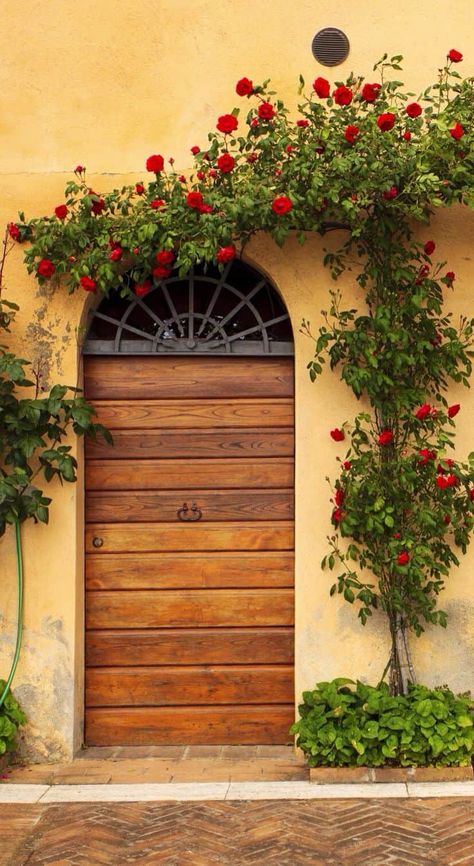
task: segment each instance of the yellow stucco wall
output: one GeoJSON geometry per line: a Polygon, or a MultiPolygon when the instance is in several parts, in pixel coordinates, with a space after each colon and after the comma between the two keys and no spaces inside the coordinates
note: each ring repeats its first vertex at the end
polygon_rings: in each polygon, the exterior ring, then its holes
{"type": "MultiPolygon", "coordinates": [[[[288,4],[285,0],[223,0],[218,4],[203,0],[29,0],[8,8],[0,34],[2,73],[0,124],[0,226],[14,218],[20,208],[30,216],[51,212],[63,199],[62,188],[78,161],[88,166],[92,188],[102,191],[145,176],[144,161],[151,152],[172,156],[183,169],[190,164],[189,147],[205,143],[207,130],[239,101],[234,92],[235,81],[244,74],[257,81],[270,76],[281,96],[293,104],[299,72],[310,82],[318,73],[338,81],[352,69],[367,75],[383,52],[405,54],[405,81],[416,92],[433,80],[447,50],[454,47],[466,53],[462,74],[474,74],[474,57],[465,41],[472,17],[470,0],[454,0],[448,9],[442,0],[401,0],[390,9],[372,0],[288,4]],[[309,45],[315,32],[323,26],[340,26],[351,40],[351,54],[342,66],[326,71],[313,60],[309,45]]],[[[308,381],[306,366],[313,347],[297,330],[304,316],[316,327],[320,309],[325,303],[331,278],[321,265],[321,248],[338,240],[333,234],[329,240],[313,239],[304,249],[291,241],[281,251],[264,236],[252,242],[247,259],[272,277],[288,305],[296,336],[296,693],[317,680],[343,674],[376,679],[385,664],[388,643],[379,622],[362,629],[349,606],[327,596],[331,578],[317,567],[324,552],[330,509],[326,475],[335,476],[337,447],[327,431],[353,415],[356,407],[346,387],[327,372],[315,386],[308,381]]],[[[15,688],[30,716],[27,750],[37,758],[71,756],[81,743],[83,656],[82,481],[75,485],[50,485],[53,501],[50,526],[28,526],[24,532],[26,588],[24,649],[15,688]]],[[[84,297],[41,291],[23,268],[20,247],[8,259],[6,274],[7,295],[21,304],[17,330],[19,352],[32,357],[40,350],[50,366],[50,380],[75,384],[79,374],[76,329],[83,317],[84,297]]],[[[428,632],[414,647],[420,679],[433,684],[447,682],[460,690],[474,685],[472,613],[474,609],[473,555],[469,555],[451,578],[443,601],[451,619],[448,631],[428,632]]],[[[438,215],[431,230],[422,229],[420,237],[435,237],[440,255],[457,274],[452,309],[472,312],[474,216],[457,210],[438,215]]],[[[1,540],[0,672],[8,668],[14,635],[15,603],[13,540],[8,536],[1,540]]],[[[464,405],[458,420],[460,456],[471,450],[470,433],[474,424],[474,402],[467,392],[453,392],[453,398],[464,405]]]]}

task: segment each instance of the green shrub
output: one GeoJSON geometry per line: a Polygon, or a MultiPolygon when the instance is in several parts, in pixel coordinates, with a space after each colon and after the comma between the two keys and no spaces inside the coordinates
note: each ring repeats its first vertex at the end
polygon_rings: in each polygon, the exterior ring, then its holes
{"type": "MultiPolygon", "coordinates": [[[[25,715],[21,709],[18,702],[9,690],[0,711],[0,757],[7,752],[14,751],[17,745],[16,737],[19,727],[25,724],[27,720],[25,715]]],[[[6,684],[6,681],[0,679],[0,694],[2,694],[6,684]]]]}
{"type": "Polygon", "coordinates": [[[385,682],[375,687],[345,678],[338,678],[330,682],[319,682],[314,691],[303,692],[304,703],[299,706],[300,720],[291,727],[291,734],[297,734],[297,744],[307,756],[309,767],[368,766],[468,766],[474,751],[473,701],[466,695],[455,696],[446,686],[432,690],[422,685],[410,685],[408,695],[391,696],[385,682]]]}

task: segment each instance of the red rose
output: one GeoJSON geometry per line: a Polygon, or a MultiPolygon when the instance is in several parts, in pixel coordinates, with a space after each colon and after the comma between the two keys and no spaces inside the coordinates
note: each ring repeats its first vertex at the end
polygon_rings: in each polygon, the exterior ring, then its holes
{"type": "Polygon", "coordinates": [[[474,502],[474,488],[472,488],[469,493],[470,499],[470,500],[474,502]]]}
{"type": "Polygon", "coordinates": [[[186,177],[184,175],[180,175],[178,178],[178,180],[182,183],[186,183],[187,181],[186,177]]]}
{"type": "Polygon", "coordinates": [[[231,133],[238,128],[238,123],[237,118],[231,114],[221,115],[218,119],[217,126],[218,131],[227,134],[231,133]]]}
{"type": "Polygon", "coordinates": [[[81,164],[77,165],[74,171],[74,173],[79,174],[83,173],[86,170],[81,164]]]}
{"type": "Polygon", "coordinates": [[[121,259],[123,254],[123,250],[119,247],[115,247],[112,251],[109,257],[111,261],[115,262],[120,260],[121,259]]]}
{"type": "Polygon", "coordinates": [[[335,498],[335,502],[337,506],[341,506],[344,502],[345,497],[345,493],[343,489],[339,487],[336,491],[335,498]]]}
{"type": "Polygon", "coordinates": [[[286,146],[285,151],[289,154],[293,153],[295,149],[294,146],[293,146],[289,144],[289,145],[286,146]]]}
{"type": "Polygon", "coordinates": [[[37,274],[45,278],[49,279],[55,272],[56,268],[54,264],[51,260],[47,259],[43,259],[38,263],[37,270],[37,274]]]}
{"type": "Polygon", "coordinates": [[[456,416],[460,410],[460,404],[454,404],[448,408],[448,418],[452,418],[456,416]]]}
{"type": "Polygon", "coordinates": [[[349,471],[351,469],[351,465],[352,465],[350,461],[344,461],[343,466],[345,471],[349,471]]]}
{"type": "Polygon", "coordinates": [[[402,551],[398,556],[397,560],[398,564],[398,565],[402,566],[406,565],[409,561],[410,560],[410,556],[408,552],[406,551],[402,551]]]}
{"type": "Polygon", "coordinates": [[[161,172],[164,168],[164,158],[160,155],[156,154],[149,157],[146,162],[146,170],[150,172],[157,173],[161,172]]]}
{"type": "Polygon", "coordinates": [[[157,263],[165,266],[169,266],[173,263],[175,259],[175,253],[171,250],[164,250],[157,253],[155,257],[157,263]]]}
{"type": "Polygon", "coordinates": [[[219,263],[227,263],[233,260],[236,254],[236,250],[234,246],[230,245],[229,246],[223,247],[219,249],[216,255],[216,261],[219,263]]]}
{"type": "Polygon", "coordinates": [[[268,102],[262,102],[258,108],[258,115],[260,119],[271,120],[275,115],[275,110],[272,104],[268,102]]]}
{"type": "Polygon", "coordinates": [[[352,91],[347,87],[343,85],[337,87],[333,94],[334,99],[336,103],[341,106],[346,106],[350,104],[352,100],[353,96],[352,91]]]}
{"type": "Polygon", "coordinates": [[[396,117],[393,113],[382,113],[377,119],[377,124],[380,130],[384,132],[391,130],[394,126],[396,117]]]}
{"type": "Polygon", "coordinates": [[[424,251],[426,255],[431,256],[434,251],[436,247],[435,243],[431,240],[425,243],[424,247],[424,251]]]}
{"type": "Polygon", "coordinates": [[[431,404],[425,403],[420,406],[415,413],[416,418],[421,421],[428,417],[431,412],[431,404]]]}
{"type": "Polygon", "coordinates": [[[246,77],[244,77],[238,81],[236,85],[236,93],[240,96],[250,96],[253,92],[253,82],[246,77]]]}
{"type": "Polygon", "coordinates": [[[19,228],[15,223],[11,222],[10,222],[8,226],[8,232],[11,238],[16,241],[20,241],[21,239],[21,233],[19,228]]]}
{"type": "Polygon", "coordinates": [[[225,174],[232,172],[235,166],[235,159],[228,153],[224,153],[219,157],[217,161],[217,165],[220,171],[225,174]]]}
{"type": "Polygon", "coordinates": [[[448,486],[448,484],[446,476],[442,475],[437,475],[436,480],[436,484],[439,489],[446,489],[448,486]]]}
{"type": "Polygon", "coordinates": [[[171,269],[163,265],[159,265],[153,269],[152,273],[155,278],[159,279],[163,279],[169,277],[171,273],[171,269]]]}
{"type": "Polygon", "coordinates": [[[55,208],[55,214],[58,219],[63,220],[65,219],[68,213],[68,207],[64,204],[60,205],[55,208]]]}
{"type": "Polygon", "coordinates": [[[92,199],[91,212],[96,215],[100,215],[105,208],[105,203],[104,199],[100,197],[95,193],[91,192],[92,199]]]}
{"type": "Polygon", "coordinates": [[[378,440],[378,445],[385,446],[391,444],[393,441],[393,432],[389,430],[385,430],[379,435],[378,440]]]}
{"type": "Polygon", "coordinates": [[[450,135],[456,140],[460,140],[461,138],[464,134],[464,129],[460,123],[458,122],[457,121],[454,127],[449,129],[450,135]]]}
{"type": "Polygon", "coordinates": [[[449,514],[445,514],[443,520],[445,524],[445,525],[449,525],[451,522],[451,518],[449,514]]]}
{"type": "Polygon", "coordinates": [[[309,126],[309,121],[304,119],[300,119],[296,121],[296,125],[301,128],[305,128],[309,126]]]}
{"type": "Polygon", "coordinates": [[[141,183],[137,183],[135,186],[135,190],[137,194],[142,195],[145,191],[145,187],[141,183]]]}
{"type": "Polygon", "coordinates": [[[80,279],[80,284],[82,288],[86,291],[91,292],[96,292],[97,286],[96,282],[88,276],[82,276],[80,279]]]}
{"type": "Polygon", "coordinates": [[[249,163],[251,164],[257,161],[258,157],[258,154],[256,153],[250,153],[246,158],[247,163],[249,163]]]}
{"type": "Polygon", "coordinates": [[[446,284],[450,287],[453,283],[455,279],[455,273],[453,272],[447,272],[445,275],[444,280],[445,278],[446,284]]]}
{"type": "Polygon", "coordinates": [[[204,171],[197,171],[196,175],[199,180],[203,180],[205,177],[206,176],[204,171]]]}
{"type": "Polygon", "coordinates": [[[137,255],[141,252],[140,251],[139,247],[136,247],[133,249],[133,253],[136,255],[137,255]]]}
{"type": "Polygon", "coordinates": [[[313,89],[316,94],[319,98],[328,98],[330,94],[330,86],[329,81],[322,77],[317,77],[313,83],[313,89]]]}
{"type": "Polygon", "coordinates": [[[337,508],[333,510],[332,516],[332,520],[335,524],[339,524],[343,519],[344,515],[344,511],[340,508],[337,508]]]}
{"type": "Polygon", "coordinates": [[[343,430],[339,428],[335,428],[335,429],[330,431],[330,435],[333,440],[337,442],[342,441],[345,439],[345,434],[343,430]]]}
{"type": "Polygon", "coordinates": [[[414,102],[407,105],[405,109],[407,115],[412,118],[416,118],[422,114],[422,107],[418,103],[414,102]]]}
{"type": "Polygon", "coordinates": [[[412,133],[409,131],[407,131],[403,133],[403,136],[402,136],[405,141],[407,141],[411,140],[412,136],[412,133]]]}
{"type": "Polygon", "coordinates": [[[199,192],[190,192],[187,196],[187,202],[188,206],[194,209],[198,209],[203,203],[203,195],[199,192]]]}
{"type": "Polygon", "coordinates": [[[200,205],[199,205],[198,209],[201,214],[209,214],[213,213],[213,209],[212,206],[206,204],[202,204],[200,205]]]}
{"type": "Polygon", "coordinates": [[[445,477],[447,487],[453,487],[457,485],[458,481],[458,479],[456,475],[452,474],[448,474],[447,476],[437,476],[440,477],[445,477]]]}
{"type": "Polygon", "coordinates": [[[198,146],[194,146],[190,148],[192,155],[196,155],[200,153],[200,149],[198,146]]]}
{"type": "Polygon", "coordinates": [[[392,186],[391,188],[383,193],[383,198],[386,200],[391,200],[395,199],[398,195],[398,190],[396,186],[392,186]]]}
{"type": "Polygon", "coordinates": [[[163,200],[159,199],[157,200],[153,200],[150,202],[150,206],[154,209],[159,209],[163,207],[167,203],[163,200]]]}
{"type": "Polygon", "coordinates": [[[398,531],[397,533],[394,533],[393,538],[396,539],[401,539],[401,535],[398,531]]]}
{"type": "Polygon", "coordinates": [[[344,134],[345,138],[350,144],[354,144],[355,141],[359,133],[359,127],[352,125],[346,127],[344,134]]]}
{"type": "Polygon", "coordinates": [[[292,209],[293,205],[291,199],[286,196],[282,195],[283,196],[276,197],[272,203],[272,209],[275,214],[279,215],[283,215],[287,213],[292,209]]]}
{"type": "Polygon", "coordinates": [[[447,58],[452,62],[457,63],[462,61],[463,59],[463,54],[458,51],[454,49],[451,49],[448,53],[447,58]]]}
{"type": "Polygon", "coordinates": [[[381,84],[375,83],[371,84],[367,82],[363,87],[361,93],[361,98],[365,101],[369,103],[373,103],[377,98],[379,94],[381,88],[381,84]]]}
{"type": "Polygon", "coordinates": [[[217,172],[215,169],[211,168],[208,173],[209,175],[209,177],[213,178],[217,177],[217,172]]]}
{"type": "Polygon", "coordinates": [[[418,461],[420,465],[425,465],[431,460],[435,460],[437,455],[436,456],[436,451],[425,448],[419,451],[419,454],[422,459],[418,461]]]}
{"type": "Polygon", "coordinates": [[[136,284],[134,288],[134,292],[137,297],[142,297],[149,293],[152,288],[152,284],[150,280],[146,280],[140,284],[136,284]]]}

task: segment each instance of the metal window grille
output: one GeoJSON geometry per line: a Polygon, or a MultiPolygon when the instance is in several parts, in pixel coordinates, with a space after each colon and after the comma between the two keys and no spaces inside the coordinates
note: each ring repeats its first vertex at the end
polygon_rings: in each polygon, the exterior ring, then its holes
{"type": "Polygon", "coordinates": [[[184,277],[175,274],[163,280],[144,297],[131,296],[121,297],[119,290],[112,291],[91,314],[83,351],[87,354],[152,354],[293,355],[294,351],[291,323],[286,309],[280,297],[269,281],[256,271],[238,260],[233,260],[221,274],[217,268],[194,268],[184,277]]]}

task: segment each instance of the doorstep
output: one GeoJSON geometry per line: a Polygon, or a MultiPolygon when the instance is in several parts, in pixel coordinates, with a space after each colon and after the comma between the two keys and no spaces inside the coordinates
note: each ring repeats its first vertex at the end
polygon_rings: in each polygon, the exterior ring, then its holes
{"type": "Polygon", "coordinates": [[[269,782],[308,781],[309,771],[302,755],[292,747],[280,746],[192,746],[178,747],[156,746],[152,747],[138,747],[92,748],[84,750],[72,762],[57,764],[34,764],[22,767],[9,767],[6,783],[57,785],[168,783],[194,783],[269,782]]]}

